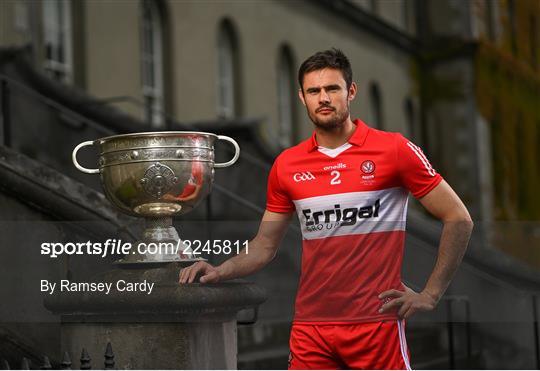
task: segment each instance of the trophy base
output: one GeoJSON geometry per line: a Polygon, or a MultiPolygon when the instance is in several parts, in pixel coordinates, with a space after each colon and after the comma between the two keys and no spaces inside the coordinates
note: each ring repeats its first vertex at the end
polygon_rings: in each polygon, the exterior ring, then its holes
{"type": "Polygon", "coordinates": [[[144,265],[146,268],[150,265],[161,265],[171,263],[180,263],[187,264],[199,261],[206,261],[206,259],[195,256],[190,247],[186,246],[180,239],[176,230],[172,225],[172,217],[158,217],[154,218],[145,218],[146,226],[144,231],[142,240],[135,243],[132,252],[119,260],[114,264],[122,266],[144,265]]]}
{"type": "Polygon", "coordinates": [[[182,210],[182,206],[176,204],[166,203],[155,202],[151,203],[148,203],[135,207],[134,210],[137,214],[147,215],[151,214],[152,215],[172,215],[176,214],[182,210]]]}

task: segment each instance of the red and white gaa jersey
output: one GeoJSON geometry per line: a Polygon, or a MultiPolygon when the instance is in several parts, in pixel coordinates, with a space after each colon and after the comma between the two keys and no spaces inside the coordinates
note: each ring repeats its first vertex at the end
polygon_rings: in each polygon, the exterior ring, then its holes
{"type": "Polygon", "coordinates": [[[433,168],[421,150],[400,134],[381,131],[371,128],[359,120],[355,120],[356,129],[349,141],[341,147],[333,149],[318,147],[314,133],[311,138],[282,152],[275,161],[269,175],[267,198],[267,210],[280,213],[297,211],[302,230],[303,242],[301,275],[295,305],[295,322],[332,323],[369,322],[396,318],[396,313],[377,313],[382,304],[378,296],[381,292],[391,289],[404,290],[401,281],[401,268],[404,245],[407,204],[409,191],[417,198],[421,198],[441,182],[442,178],[433,168]]]}

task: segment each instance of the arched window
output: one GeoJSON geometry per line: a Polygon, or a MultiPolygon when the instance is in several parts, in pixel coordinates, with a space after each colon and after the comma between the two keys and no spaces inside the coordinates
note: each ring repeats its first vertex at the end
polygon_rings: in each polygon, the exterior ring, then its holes
{"type": "Polygon", "coordinates": [[[378,129],[383,129],[384,124],[383,120],[383,116],[382,99],[380,91],[379,86],[376,82],[372,82],[369,87],[370,107],[370,118],[369,123],[378,129]]]}
{"type": "Polygon", "coordinates": [[[217,43],[217,114],[219,118],[229,119],[238,115],[237,105],[238,105],[237,99],[238,91],[237,93],[238,78],[237,73],[238,69],[238,51],[236,34],[230,21],[224,20],[220,25],[218,32],[217,43]]]}
{"type": "Polygon", "coordinates": [[[43,10],[43,28],[44,62],[44,68],[47,74],[56,80],[67,83],[72,82],[73,76],[72,34],[71,25],[71,4],[69,0],[45,0],[42,2],[43,10]]]}
{"type": "Polygon", "coordinates": [[[404,102],[404,112],[406,120],[406,133],[410,138],[412,140],[417,142],[418,138],[416,138],[415,125],[415,119],[416,121],[414,106],[412,101],[410,98],[406,98],[404,102]]]}
{"type": "Polygon", "coordinates": [[[164,125],[163,113],[164,109],[163,64],[163,26],[161,14],[155,0],[142,0],[140,4],[141,34],[141,69],[142,93],[145,104],[145,121],[156,128],[164,125]]]}
{"type": "Polygon", "coordinates": [[[277,83],[278,121],[278,125],[280,144],[284,147],[290,147],[296,139],[294,106],[295,108],[295,77],[294,62],[291,50],[288,46],[282,46],[279,51],[277,67],[277,83]]]}

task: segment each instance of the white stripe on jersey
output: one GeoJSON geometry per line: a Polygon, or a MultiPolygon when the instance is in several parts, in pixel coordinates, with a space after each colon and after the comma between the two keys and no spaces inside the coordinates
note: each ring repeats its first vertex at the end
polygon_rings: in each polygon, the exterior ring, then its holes
{"type": "Polygon", "coordinates": [[[431,176],[435,176],[436,174],[435,170],[433,168],[428,160],[423,153],[422,150],[411,142],[407,142],[407,144],[412,150],[420,160],[421,160],[428,172],[431,176]]]}
{"type": "Polygon", "coordinates": [[[398,333],[400,344],[401,352],[404,362],[406,366],[407,370],[412,370],[409,360],[408,355],[408,351],[402,320],[397,320],[398,328],[398,333]]]}
{"type": "Polygon", "coordinates": [[[318,146],[318,151],[332,158],[336,157],[343,152],[353,146],[351,144],[347,142],[345,143],[339,147],[333,149],[320,146],[318,146]]]}
{"type": "Polygon", "coordinates": [[[408,191],[401,187],[396,187],[388,189],[373,191],[343,193],[312,197],[293,201],[296,207],[301,225],[303,238],[307,240],[339,236],[364,234],[376,232],[399,231],[405,231],[406,216],[408,199],[408,191]]]}

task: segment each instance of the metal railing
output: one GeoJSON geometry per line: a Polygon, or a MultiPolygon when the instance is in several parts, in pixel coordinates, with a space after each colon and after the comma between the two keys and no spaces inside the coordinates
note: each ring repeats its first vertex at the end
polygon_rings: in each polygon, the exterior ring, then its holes
{"type": "Polygon", "coordinates": [[[533,322],[533,330],[535,342],[535,353],[536,369],[540,369],[540,344],[539,327],[538,323],[537,300],[537,295],[533,294],[532,296],[532,300],[533,322]]]}
{"type": "MultiPolygon", "coordinates": [[[[521,287],[506,281],[481,269],[467,261],[464,259],[460,265],[460,269],[467,271],[478,278],[483,280],[497,287],[505,289],[511,292],[518,293],[532,302],[531,310],[532,324],[532,329],[534,340],[534,351],[535,365],[536,369],[540,369],[540,328],[538,322],[538,314],[537,301],[538,291],[521,287]]],[[[439,236],[439,231],[435,232],[436,228],[434,226],[435,222],[431,221],[425,221],[422,226],[425,232],[431,228],[434,236],[439,236]]],[[[421,239],[429,245],[434,243],[432,240],[427,238],[427,232],[422,235],[421,239]]],[[[417,248],[425,250],[432,254],[433,250],[422,245],[417,245],[417,248]]],[[[470,301],[468,305],[469,316],[470,318],[470,301]]]]}
{"type": "MultiPolygon", "coordinates": [[[[27,370],[36,368],[47,370],[54,369],[71,370],[73,365],[70,355],[66,350],[63,355],[62,361],[58,365],[54,364],[51,364],[49,357],[43,355],[41,365],[33,365],[29,358],[23,357],[19,367],[15,367],[14,369],[27,370]]],[[[104,356],[103,369],[108,370],[115,370],[115,356],[113,352],[111,343],[108,341],[105,351],[104,356]]],[[[81,355],[79,360],[80,364],[79,368],[75,367],[75,369],[86,370],[92,369],[92,359],[84,347],[81,352],[81,355]]],[[[6,359],[0,359],[0,369],[7,370],[12,369],[9,363],[6,359]]],[[[102,368],[98,365],[98,369],[102,368]]]]}
{"type": "MultiPolygon", "coordinates": [[[[456,363],[457,353],[455,349],[455,339],[454,324],[455,322],[453,312],[453,304],[458,303],[464,303],[465,309],[465,332],[466,354],[466,359],[471,361],[472,355],[472,336],[470,324],[471,323],[470,310],[470,301],[468,297],[464,295],[444,295],[440,300],[446,304],[446,326],[448,342],[448,359],[449,369],[456,369],[456,363]]],[[[416,285],[406,280],[403,280],[404,284],[417,292],[421,292],[423,290],[416,285]]]]}
{"type": "Polygon", "coordinates": [[[470,302],[467,296],[448,295],[442,299],[446,301],[447,313],[447,323],[446,321],[449,347],[449,369],[456,369],[456,357],[454,327],[452,304],[463,302],[465,306],[465,329],[466,351],[466,359],[470,362],[472,354],[472,350],[470,310],[470,302]]]}

